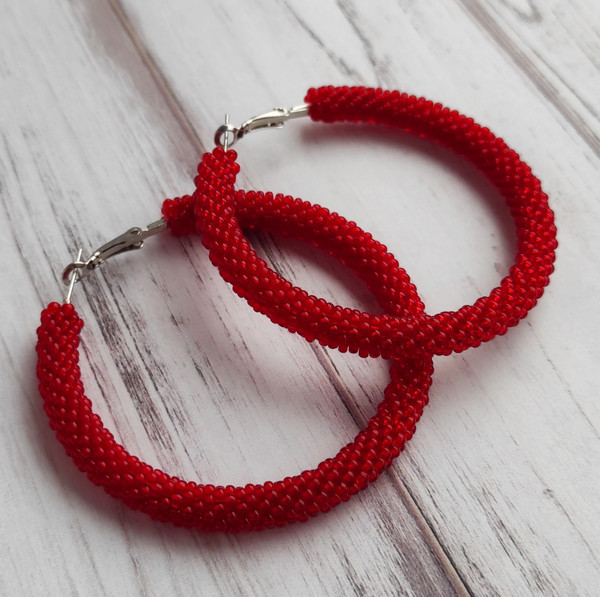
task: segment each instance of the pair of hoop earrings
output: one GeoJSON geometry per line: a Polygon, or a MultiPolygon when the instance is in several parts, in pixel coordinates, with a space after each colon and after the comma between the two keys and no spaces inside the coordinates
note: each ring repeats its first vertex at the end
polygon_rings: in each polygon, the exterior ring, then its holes
{"type": "Polygon", "coordinates": [[[132,508],[149,514],[153,519],[204,530],[237,532],[269,528],[305,520],[340,504],[375,480],[400,452],[411,436],[427,402],[433,369],[432,356],[464,351],[505,332],[520,321],[539,300],[553,270],[556,230],[548,199],[530,168],[499,138],[473,120],[431,101],[395,91],[331,86],[308,90],[304,105],[289,110],[278,109],[251,119],[238,128],[226,123],[215,134],[216,149],[202,157],[193,195],[163,202],[162,219],[146,228],[134,228],[101,247],[85,262],[79,257],[64,270],[63,279],[68,288],[64,304],[51,303],[42,313],[37,342],[39,388],[51,426],[70,457],[89,479],[132,508]],[[273,322],[322,345],[366,356],[391,359],[390,381],[375,415],[351,443],[315,468],[279,481],[240,487],[205,485],[176,478],[139,460],[116,441],[86,398],[80,374],[78,347],[83,323],[70,301],[74,285],[110,257],[142,246],[146,238],[167,228],[175,235],[200,234],[213,264],[238,295],[273,322]],[[307,115],[314,121],[383,124],[437,142],[472,162],[494,185],[506,200],[517,230],[517,257],[507,276],[487,296],[455,311],[428,315],[407,274],[383,245],[355,224],[322,207],[284,195],[235,189],[235,182],[239,167],[231,144],[255,129],[280,126],[289,119],[307,115]],[[341,307],[309,294],[278,275],[256,253],[244,236],[243,228],[254,228],[298,238],[330,253],[366,283],[384,311],[380,316],[341,307]]]}

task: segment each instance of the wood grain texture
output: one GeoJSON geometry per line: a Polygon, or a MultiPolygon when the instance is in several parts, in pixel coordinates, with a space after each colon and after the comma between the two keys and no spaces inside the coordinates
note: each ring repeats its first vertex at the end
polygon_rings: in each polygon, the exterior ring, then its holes
{"type": "MultiPolygon", "coordinates": [[[[0,458],[2,498],[0,595],[594,595],[600,583],[598,341],[599,139],[598,7],[593,1],[564,2],[459,0],[443,3],[389,2],[220,2],[115,0],[39,3],[4,3],[0,27],[0,240],[3,258],[1,359],[3,363],[0,458]],[[34,380],[34,332],[42,305],[61,296],[57,273],[79,245],[88,251],[131,226],[154,221],[163,198],[189,192],[196,163],[227,110],[235,123],[273,106],[300,103],[307,87],[324,83],[379,85],[427,95],[473,116],[505,138],[539,174],[556,210],[560,244],[556,272],[546,295],[527,320],[504,337],[462,355],[437,360],[430,405],[409,447],[375,485],[324,517],[287,529],[244,536],[205,535],[160,525],[126,509],[92,485],[70,463],[47,427],[34,380]]],[[[142,252],[115,260],[76,289],[74,301],[86,321],[82,358],[88,395],[117,438],[143,459],[181,477],[222,484],[256,482],[296,473],[335,453],[372,415],[386,384],[386,363],[340,354],[303,342],[250,310],[217,275],[198,240],[177,240],[166,235],[149,240],[142,252]]],[[[298,122],[281,131],[251,135],[239,146],[243,187],[286,192],[341,212],[389,246],[417,284],[431,312],[460,306],[489,291],[511,264],[514,235],[500,198],[472,168],[433,146],[387,132],[298,122]]],[[[300,243],[256,234],[252,244],[287,278],[334,302],[374,310],[367,290],[333,260],[300,243]]]]}

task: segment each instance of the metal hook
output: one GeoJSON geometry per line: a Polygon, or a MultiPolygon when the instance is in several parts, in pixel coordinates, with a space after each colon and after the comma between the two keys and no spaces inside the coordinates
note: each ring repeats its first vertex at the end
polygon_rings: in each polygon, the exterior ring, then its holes
{"type": "Polygon", "coordinates": [[[239,127],[235,127],[230,125],[227,118],[225,124],[220,126],[215,133],[214,140],[216,146],[226,149],[234,145],[237,141],[250,132],[257,130],[269,128],[281,128],[288,120],[301,117],[308,115],[309,108],[309,104],[303,104],[290,108],[277,108],[265,113],[251,118],[246,121],[239,127]],[[229,135],[233,134],[233,139],[229,143],[229,135]]]}
{"type": "MultiPolygon", "coordinates": [[[[79,278],[76,272],[74,271],[70,275],[70,279],[64,301],[66,305],[71,302],[71,298],[73,291],[75,283],[77,282],[79,278]]],[[[80,262],[82,254],[82,249],[80,248],[75,259],[75,262],[80,262]]]]}
{"type": "Polygon", "coordinates": [[[223,126],[224,130],[221,134],[220,138],[222,143],[222,148],[226,151],[228,150],[229,146],[235,144],[236,137],[236,133],[237,129],[230,124],[230,116],[227,112],[225,115],[225,123],[223,126]],[[234,134],[233,135],[231,143],[229,141],[230,134],[234,134]]]}
{"type": "Polygon", "coordinates": [[[143,245],[145,239],[161,232],[167,228],[167,223],[163,218],[148,225],[146,228],[135,227],[109,241],[100,247],[85,261],[81,261],[81,249],[76,259],[65,268],[62,275],[62,280],[65,285],[70,286],[65,301],[69,303],[74,284],[84,278],[108,259],[113,256],[134,250],[140,249],[143,245]]]}

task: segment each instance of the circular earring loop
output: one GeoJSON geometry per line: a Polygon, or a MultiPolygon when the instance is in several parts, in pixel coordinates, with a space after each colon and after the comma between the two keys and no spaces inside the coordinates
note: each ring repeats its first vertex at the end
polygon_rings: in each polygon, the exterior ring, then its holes
{"type": "MultiPolygon", "coordinates": [[[[203,530],[239,532],[273,527],[306,520],[343,502],[375,480],[400,452],[413,433],[427,401],[433,367],[432,358],[396,360],[390,367],[390,381],[375,414],[362,431],[333,457],[322,462],[315,468],[276,482],[239,486],[217,486],[181,480],[142,462],[118,443],[93,410],[91,401],[85,395],[80,373],[78,347],[83,323],[72,304],[52,303],[43,311],[37,346],[39,386],[51,427],[79,469],[87,473],[88,478],[131,508],[145,512],[154,519],[203,530]]],[[[260,228],[265,224],[285,227],[286,233],[316,245],[347,264],[370,286],[383,309],[399,316],[420,313],[424,308],[413,286],[405,301],[398,301],[395,288],[399,285],[411,288],[406,274],[383,246],[354,224],[323,208],[285,198],[278,201],[276,210],[267,195],[238,193],[235,211],[244,225],[260,228]],[[375,263],[375,267],[346,258],[354,252],[355,242],[360,242],[363,249],[375,263]],[[339,227],[349,231],[344,241],[334,239],[324,231],[331,227],[339,227]],[[311,230],[300,223],[307,218],[317,218],[320,224],[311,230]],[[295,224],[284,215],[297,214],[295,224]]],[[[173,223],[185,224],[190,198],[169,203],[173,223]]],[[[234,157],[234,152],[219,152],[229,160],[234,157]]]]}
{"type": "MultiPolygon", "coordinates": [[[[446,311],[433,316],[422,313],[414,316],[376,315],[347,309],[309,295],[280,276],[259,257],[246,240],[233,209],[226,209],[237,201],[234,183],[237,170],[216,149],[213,154],[219,168],[213,172],[217,183],[209,184],[206,176],[197,176],[193,212],[188,212],[189,222],[175,224],[203,233],[203,241],[222,276],[256,310],[268,316],[273,322],[301,335],[309,341],[318,340],[322,345],[373,357],[396,358],[460,352],[503,334],[522,319],[540,298],[552,272],[557,244],[553,213],[540,183],[531,170],[505,142],[469,118],[433,102],[398,92],[358,87],[321,87],[307,92],[308,113],[313,120],[325,122],[360,122],[385,125],[437,142],[473,163],[492,183],[506,200],[517,230],[517,255],[509,273],[490,294],[455,311],[446,311]]],[[[172,225],[168,201],[163,209],[163,216],[172,225]]],[[[409,300],[404,288],[399,288],[397,300],[409,300]]],[[[361,247],[355,246],[355,257],[360,259],[361,247]]],[[[334,227],[329,233],[335,237],[338,233],[334,227]]],[[[317,222],[304,222],[309,227],[317,222]]]]}

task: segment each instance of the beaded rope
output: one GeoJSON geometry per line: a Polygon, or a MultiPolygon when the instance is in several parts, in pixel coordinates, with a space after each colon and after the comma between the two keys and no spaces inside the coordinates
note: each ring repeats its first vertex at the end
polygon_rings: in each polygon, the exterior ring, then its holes
{"type": "MultiPolygon", "coordinates": [[[[225,204],[234,205],[236,200],[234,185],[237,164],[231,163],[228,173],[210,184],[201,176],[196,179],[196,193],[188,201],[187,223],[175,224],[174,232],[180,227],[187,231],[195,229],[203,234],[203,241],[222,276],[255,310],[268,316],[273,322],[301,335],[309,341],[318,340],[322,345],[371,357],[396,358],[446,354],[463,351],[503,334],[522,319],[537,302],[553,271],[554,251],[557,246],[553,213],[540,183],[531,170],[505,142],[469,118],[436,103],[404,93],[359,87],[324,87],[308,90],[309,116],[317,122],[361,122],[387,125],[437,142],[470,161],[486,176],[505,198],[517,229],[517,255],[509,273],[489,295],[452,312],[443,312],[433,316],[423,313],[399,316],[392,314],[376,315],[344,308],[310,295],[281,277],[260,258],[245,239],[234,209],[226,209],[225,204]]],[[[354,242],[349,254],[358,261],[365,251],[359,242],[354,242]]],[[[397,301],[410,300],[410,289],[400,286],[395,295],[397,301]]],[[[326,232],[334,241],[344,235],[343,229],[333,225],[326,232]]],[[[170,223],[172,218],[168,201],[163,208],[163,215],[170,223]]],[[[302,224],[308,227],[320,224],[318,216],[302,224]]],[[[298,216],[283,214],[285,223],[298,216]]],[[[376,279],[370,289],[374,291],[382,279],[376,279]]],[[[214,153],[217,159],[223,159],[218,148],[214,153]]],[[[276,204],[283,196],[270,196],[276,204]]]]}
{"type": "MultiPolygon", "coordinates": [[[[182,480],[142,462],[119,444],[92,409],[92,404],[85,395],[80,373],[78,347],[83,323],[72,304],[51,303],[42,313],[37,345],[39,386],[51,427],[79,469],[87,473],[88,478],[133,509],[143,511],[156,520],[204,530],[237,532],[264,529],[300,521],[329,510],[367,486],[391,463],[412,436],[427,401],[433,367],[431,358],[395,360],[390,369],[391,380],[376,413],[354,440],[315,468],[280,481],[239,487],[206,485],[182,480]]],[[[384,310],[400,316],[422,313],[423,305],[405,273],[383,246],[353,223],[323,208],[281,196],[274,202],[269,194],[237,192],[235,208],[223,206],[224,211],[233,209],[243,226],[272,229],[281,226],[285,233],[312,243],[346,263],[369,285],[384,310]],[[346,231],[344,238],[337,239],[326,232],[333,227],[346,231]],[[357,241],[361,247],[361,259],[353,258],[357,241]],[[406,290],[400,297],[395,290],[399,285],[406,290]]],[[[234,152],[219,152],[216,158],[207,153],[200,172],[209,188],[236,169],[234,152]]],[[[178,234],[189,233],[189,199],[168,202],[172,231],[178,234]]]]}

